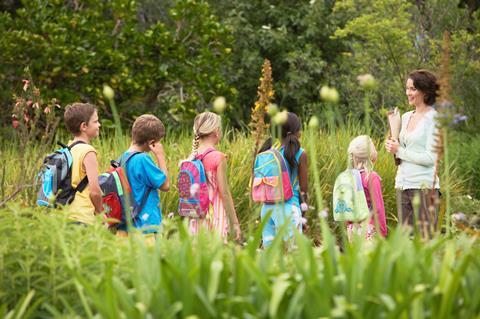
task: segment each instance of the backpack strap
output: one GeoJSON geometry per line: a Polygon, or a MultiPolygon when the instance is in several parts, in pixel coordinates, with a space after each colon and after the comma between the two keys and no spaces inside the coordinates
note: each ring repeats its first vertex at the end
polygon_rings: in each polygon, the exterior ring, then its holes
{"type": "Polygon", "coordinates": [[[66,146],[61,143],[57,143],[69,149],[70,150],[75,146],[81,144],[87,144],[86,142],[79,140],[80,141],[76,141],[71,144],[67,146],[66,146]]]}
{"type": "MultiPolygon", "coordinates": [[[[77,192],[83,192],[83,191],[86,187],[88,184],[88,176],[85,176],[80,182],[74,190],[74,194],[77,192]]],[[[58,142],[56,143],[65,148],[68,148],[69,152],[75,146],[81,144],[87,144],[86,142],[82,141],[79,140],[69,145],[68,146],[60,142],[58,142]]]]}
{"type": "Polygon", "coordinates": [[[203,153],[196,156],[195,155],[195,159],[197,159],[201,161],[203,161],[204,158],[210,153],[216,150],[215,148],[211,147],[209,148],[207,148],[207,150],[203,152],[203,153]]]}
{"type": "MultiPolygon", "coordinates": [[[[143,196],[140,204],[138,207],[138,212],[142,212],[141,211],[146,203],[148,197],[152,190],[152,188],[147,186],[147,190],[145,192],[143,196]]],[[[134,156],[143,152],[135,151],[133,152],[131,152],[124,161],[122,157],[120,157],[119,162],[120,165],[126,167],[127,164],[130,159],[134,156]]],[[[128,181],[128,174],[127,170],[124,171],[128,181]]]]}
{"type": "Polygon", "coordinates": [[[140,213],[143,209],[145,205],[149,195],[151,193],[152,189],[153,188],[147,187],[147,189],[144,194],[141,201],[140,205],[138,207],[138,213],[140,213]]]}

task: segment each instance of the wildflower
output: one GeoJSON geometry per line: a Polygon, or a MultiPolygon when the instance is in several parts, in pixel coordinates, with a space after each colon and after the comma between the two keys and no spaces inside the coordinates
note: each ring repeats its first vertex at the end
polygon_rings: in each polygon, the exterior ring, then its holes
{"type": "Polygon", "coordinates": [[[216,113],[223,113],[226,107],[226,101],[225,97],[221,96],[220,96],[216,98],[213,103],[213,108],[216,113]]]}
{"type": "Polygon", "coordinates": [[[232,50],[231,48],[225,48],[225,53],[230,54],[232,50]]]}
{"type": "Polygon", "coordinates": [[[26,103],[27,107],[30,107],[33,103],[33,101],[32,100],[28,100],[26,103]]]}
{"type": "Polygon", "coordinates": [[[19,122],[15,115],[12,115],[12,126],[14,129],[18,129],[17,128],[19,124],[19,122]]]}
{"type": "Polygon", "coordinates": [[[454,114],[454,118],[453,119],[452,124],[454,124],[454,125],[467,120],[469,118],[465,115],[459,114],[454,114]]]}
{"type": "Polygon", "coordinates": [[[44,108],[44,112],[45,114],[49,114],[51,112],[51,108],[48,106],[44,108]]]}
{"type": "Polygon", "coordinates": [[[279,110],[277,105],[273,103],[270,103],[267,107],[267,111],[270,116],[271,117],[272,117],[279,112],[277,111],[279,110]]]}
{"type": "Polygon", "coordinates": [[[337,103],[339,99],[339,96],[338,92],[335,88],[331,88],[327,86],[323,86],[320,91],[320,95],[322,99],[326,101],[326,102],[337,103]]]}
{"type": "Polygon", "coordinates": [[[324,209],[319,213],[319,217],[326,218],[328,217],[328,211],[325,209],[324,209]]]}
{"type": "Polygon", "coordinates": [[[377,86],[377,82],[375,78],[370,74],[365,74],[357,76],[357,80],[358,80],[360,86],[367,90],[372,90],[376,88],[377,86]]]}
{"type": "Polygon", "coordinates": [[[299,222],[301,225],[305,225],[307,223],[307,219],[305,217],[301,217],[299,221],[299,222]]]}
{"type": "Polygon", "coordinates": [[[315,129],[319,127],[319,121],[317,117],[316,116],[312,116],[308,124],[308,127],[312,129],[315,129]]]}
{"type": "Polygon", "coordinates": [[[28,91],[27,90],[29,86],[29,80],[23,80],[24,85],[23,88],[24,91],[28,91]]]}
{"type": "Polygon", "coordinates": [[[34,96],[39,97],[40,95],[40,90],[37,88],[35,88],[33,92],[34,96]]]}
{"type": "Polygon", "coordinates": [[[114,96],[114,91],[110,86],[105,84],[103,88],[103,94],[107,99],[112,100],[113,100],[114,96]]]}
{"type": "Polygon", "coordinates": [[[38,109],[40,106],[38,102],[37,102],[33,104],[33,108],[38,109]]]}
{"type": "Polygon", "coordinates": [[[276,114],[273,118],[273,120],[274,124],[279,125],[283,125],[288,119],[288,112],[285,110],[276,114]]]}

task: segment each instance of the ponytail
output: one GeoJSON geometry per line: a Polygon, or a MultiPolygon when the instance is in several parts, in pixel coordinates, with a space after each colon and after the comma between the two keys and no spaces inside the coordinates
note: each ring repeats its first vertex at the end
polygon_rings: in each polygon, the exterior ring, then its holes
{"type": "Polygon", "coordinates": [[[291,132],[287,132],[287,134],[283,141],[284,141],[284,156],[290,167],[292,171],[293,170],[297,167],[298,163],[296,160],[296,155],[300,148],[300,142],[297,137],[296,135],[291,132]]]}
{"type": "Polygon", "coordinates": [[[270,138],[267,138],[259,150],[257,154],[268,150],[272,147],[273,143],[272,141],[272,137],[268,137],[270,138]]]}
{"type": "Polygon", "coordinates": [[[195,133],[192,142],[192,149],[191,153],[189,157],[189,160],[194,160],[198,153],[198,151],[200,136],[198,133],[195,133]]]}

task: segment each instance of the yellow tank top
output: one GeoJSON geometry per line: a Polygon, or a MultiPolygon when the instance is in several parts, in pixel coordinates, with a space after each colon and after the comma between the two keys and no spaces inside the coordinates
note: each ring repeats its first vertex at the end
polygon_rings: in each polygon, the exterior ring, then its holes
{"type": "MultiPolygon", "coordinates": [[[[93,224],[95,221],[95,208],[90,198],[89,186],[87,185],[82,192],[77,192],[74,199],[68,208],[69,214],[69,219],[87,224],[93,224]]],[[[73,161],[72,166],[72,186],[77,187],[81,180],[86,176],[86,172],[83,166],[84,159],[87,153],[92,152],[96,152],[92,145],[86,144],[78,144],[71,149],[73,161]]],[[[68,143],[71,144],[72,140],[68,143]]]]}

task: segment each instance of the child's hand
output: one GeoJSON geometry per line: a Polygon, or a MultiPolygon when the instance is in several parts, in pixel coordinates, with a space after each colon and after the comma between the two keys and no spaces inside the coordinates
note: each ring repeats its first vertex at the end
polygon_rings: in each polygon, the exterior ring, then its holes
{"type": "Polygon", "coordinates": [[[151,142],[149,145],[150,151],[152,151],[155,155],[160,156],[160,155],[164,155],[164,151],[163,146],[160,142],[156,141],[158,142],[151,142]]]}
{"type": "Polygon", "coordinates": [[[238,223],[235,223],[234,226],[235,235],[235,239],[236,241],[240,241],[242,238],[240,226],[238,223]]]}

